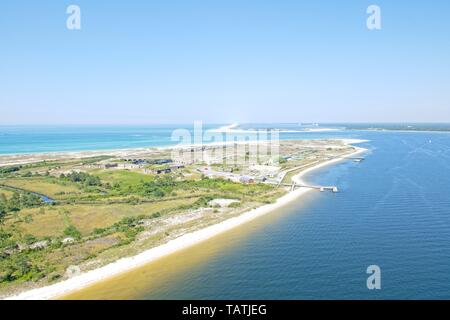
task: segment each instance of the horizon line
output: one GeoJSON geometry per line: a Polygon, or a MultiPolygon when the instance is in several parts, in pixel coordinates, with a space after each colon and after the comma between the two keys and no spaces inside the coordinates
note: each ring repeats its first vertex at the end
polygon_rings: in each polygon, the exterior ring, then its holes
{"type": "MultiPolygon", "coordinates": [[[[245,124],[296,124],[300,125],[315,124],[324,125],[331,124],[329,125],[352,124],[450,124],[450,121],[425,121],[427,122],[419,121],[354,121],[344,122],[340,121],[336,122],[329,122],[331,121],[323,122],[312,121],[302,122],[230,122],[203,122],[199,120],[203,124],[209,125],[213,125],[236,124],[240,125],[245,124]]],[[[178,122],[145,123],[21,123],[5,124],[0,123],[0,126],[9,127],[16,126],[141,126],[164,125],[189,125],[194,123],[198,121],[195,121],[182,123],[178,122]]]]}

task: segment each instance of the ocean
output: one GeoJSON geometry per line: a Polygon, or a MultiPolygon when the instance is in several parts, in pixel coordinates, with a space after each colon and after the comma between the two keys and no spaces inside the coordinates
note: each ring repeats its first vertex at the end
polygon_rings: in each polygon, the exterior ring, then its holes
{"type": "MultiPolygon", "coordinates": [[[[178,129],[188,130],[193,138],[193,124],[187,125],[159,125],[137,126],[115,125],[99,125],[43,126],[0,126],[0,154],[15,154],[61,152],[123,149],[149,147],[160,147],[171,146],[179,143],[179,141],[171,139],[173,132],[178,129]]],[[[281,139],[319,139],[328,136],[325,132],[298,133],[294,132],[281,133],[281,139]]],[[[206,130],[219,128],[224,125],[203,124],[202,129],[206,130]]],[[[278,124],[273,127],[287,130],[300,128],[282,124],[278,124]]],[[[352,136],[351,131],[340,130],[337,136],[342,137],[352,136]]],[[[262,129],[262,125],[258,125],[251,128],[262,129]]]]}
{"type": "MultiPolygon", "coordinates": [[[[450,299],[450,133],[343,130],[330,132],[292,133],[281,134],[281,139],[334,138],[348,138],[367,139],[361,146],[369,149],[361,163],[346,161],[314,171],[305,179],[312,183],[338,186],[341,192],[336,194],[312,192],[287,207],[184,251],[143,267],[77,292],[73,297],[80,298],[184,299],[450,299]],[[369,265],[378,265],[381,270],[381,290],[369,290],[366,285],[367,275],[366,270],[369,265]]],[[[29,127],[22,132],[0,129],[2,135],[0,153],[60,151],[143,146],[165,144],[169,141],[166,134],[171,128],[164,127],[155,129],[112,127],[103,135],[100,129],[93,128],[88,132],[51,131],[37,132],[29,127]],[[47,143],[45,136],[50,137],[51,143],[47,143]]]]}
{"type": "Polygon", "coordinates": [[[450,133],[394,132],[363,132],[360,137],[371,141],[362,145],[370,150],[362,163],[346,162],[311,173],[306,180],[323,185],[337,185],[341,192],[337,194],[314,192],[271,218],[258,222],[255,226],[230,235],[232,244],[223,251],[185,271],[173,281],[169,280],[157,287],[137,291],[135,298],[216,299],[450,299],[450,133]],[[366,283],[368,275],[365,271],[369,265],[378,265],[381,270],[381,290],[368,290],[366,283]]]}

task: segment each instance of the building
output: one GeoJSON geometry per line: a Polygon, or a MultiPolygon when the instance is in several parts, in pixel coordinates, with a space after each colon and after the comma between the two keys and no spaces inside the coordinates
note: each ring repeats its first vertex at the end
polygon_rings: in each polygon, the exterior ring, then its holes
{"type": "Polygon", "coordinates": [[[165,174],[170,173],[175,170],[180,169],[186,167],[183,165],[177,164],[179,165],[175,165],[168,167],[170,168],[164,168],[156,169],[154,172],[157,174],[165,174]]]}
{"type": "Polygon", "coordinates": [[[116,163],[108,163],[103,166],[104,169],[117,168],[118,166],[118,164],[116,163]]]}
{"type": "Polygon", "coordinates": [[[250,184],[255,182],[254,178],[247,176],[242,176],[239,178],[239,182],[243,183],[244,184],[250,184]]]}
{"type": "Polygon", "coordinates": [[[250,170],[256,172],[257,175],[264,176],[273,177],[277,175],[280,169],[280,167],[279,166],[261,165],[254,165],[250,167],[250,170]]]}
{"type": "Polygon", "coordinates": [[[170,159],[151,159],[146,161],[149,164],[166,164],[171,163],[174,161],[170,159]]]}
{"type": "Polygon", "coordinates": [[[171,170],[175,170],[184,168],[186,166],[179,164],[175,165],[173,165],[169,167],[171,170]]]}
{"type": "Polygon", "coordinates": [[[166,169],[156,169],[155,172],[157,174],[166,174],[172,172],[172,169],[168,168],[164,168],[166,169]]]}

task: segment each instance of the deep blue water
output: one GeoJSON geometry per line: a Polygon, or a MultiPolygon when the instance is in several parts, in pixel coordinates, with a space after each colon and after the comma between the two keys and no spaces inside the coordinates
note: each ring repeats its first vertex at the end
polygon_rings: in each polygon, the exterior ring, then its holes
{"type": "Polygon", "coordinates": [[[151,287],[147,291],[140,289],[137,298],[214,299],[375,299],[450,298],[450,133],[434,133],[362,132],[359,136],[372,140],[363,145],[371,150],[366,155],[366,160],[360,163],[346,162],[311,173],[307,179],[316,183],[337,185],[342,192],[337,194],[312,192],[305,198],[287,208],[276,217],[248,227],[245,237],[241,233],[230,233],[227,240],[231,247],[221,250],[209,259],[186,270],[179,276],[157,288],[151,287]],[[381,290],[368,290],[366,286],[366,268],[373,263],[381,267],[381,290]]]}

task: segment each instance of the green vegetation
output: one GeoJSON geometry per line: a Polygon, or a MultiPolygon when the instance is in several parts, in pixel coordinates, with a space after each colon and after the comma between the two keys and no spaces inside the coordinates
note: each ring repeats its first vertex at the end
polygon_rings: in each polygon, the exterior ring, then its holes
{"type": "Polygon", "coordinates": [[[54,177],[39,176],[39,177],[34,176],[32,177],[26,178],[19,176],[17,177],[9,177],[6,179],[0,180],[0,185],[3,185],[15,188],[17,188],[41,194],[44,194],[54,199],[62,199],[69,198],[72,196],[79,196],[83,191],[82,186],[54,177]]]}
{"type": "Polygon", "coordinates": [[[241,203],[239,202],[234,202],[232,203],[227,207],[232,208],[237,208],[241,206],[241,203]]]}
{"type": "Polygon", "coordinates": [[[81,234],[80,231],[77,230],[75,226],[71,225],[69,225],[64,231],[64,235],[72,237],[76,239],[80,239],[81,238],[81,234]]]}
{"type": "Polygon", "coordinates": [[[278,156],[278,160],[279,164],[285,164],[287,161],[285,158],[280,156],[279,158],[278,156]]]}
{"type": "Polygon", "coordinates": [[[72,172],[66,175],[64,174],[59,175],[61,180],[69,181],[82,184],[83,185],[88,187],[89,186],[101,186],[101,182],[99,177],[91,175],[87,173],[81,172],[72,172]]]}
{"type": "Polygon", "coordinates": [[[4,176],[15,172],[17,172],[22,168],[19,166],[10,166],[6,167],[0,167],[0,176],[4,176]]]}
{"type": "Polygon", "coordinates": [[[42,267],[32,263],[27,255],[20,254],[22,255],[14,255],[9,259],[4,260],[0,264],[1,268],[0,275],[0,282],[7,282],[20,281],[20,282],[32,280],[32,281],[36,281],[44,277],[46,269],[42,267]]]}
{"type": "Polygon", "coordinates": [[[44,202],[37,196],[32,194],[26,193],[22,193],[14,192],[11,198],[8,199],[2,192],[0,195],[0,222],[4,216],[9,212],[15,212],[19,211],[24,208],[31,208],[41,206],[44,202]]]}
{"type": "MultiPolygon", "coordinates": [[[[171,229],[158,231],[159,225],[150,223],[156,219],[164,219],[172,215],[190,210],[209,207],[209,202],[216,198],[240,199],[240,203],[235,203],[230,207],[237,208],[265,203],[279,196],[281,192],[268,185],[258,184],[245,185],[222,179],[202,177],[198,174],[191,174],[187,179],[180,179],[179,173],[159,175],[126,170],[110,170],[94,168],[90,170],[75,170],[79,165],[93,164],[103,158],[61,161],[44,161],[27,165],[4,167],[0,169],[0,288],[6,288],[30,281],[52,281],[62,278],[67,267],[71,265],[79,265],[98,256],[115,256],[124,254],[136,243],[139,234],[145,231],[154,232],[154,236],[145,241],[147,245],[160,241],[172,233],[171,229]],[[33,193],[45,195],[57,201],[52,205],[44,203],[41,198],[33,193]]],[[[212,211],[217,215],[220,211],[216,209],[212,211]]]]}

